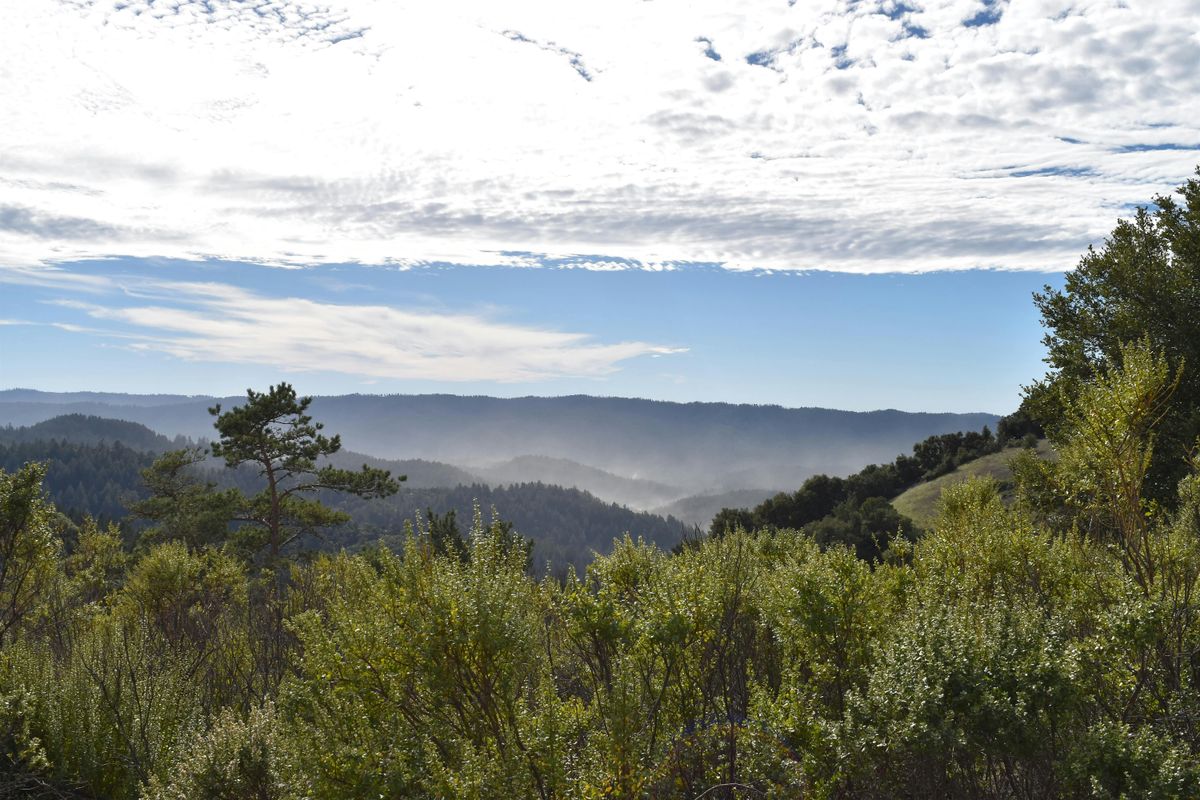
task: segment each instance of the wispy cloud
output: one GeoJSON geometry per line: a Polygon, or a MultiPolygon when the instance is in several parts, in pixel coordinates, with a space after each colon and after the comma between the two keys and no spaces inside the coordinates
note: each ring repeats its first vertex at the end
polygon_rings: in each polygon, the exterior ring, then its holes
{"type": "Polygon", "coordinates": [[[59,299],[54,304],[79,311],[110,327],[101,331],[135,350],[161,352],[187,361],[263,364],[294,372],[331,371],[371,378],[465,381],[517,382],[570,377],[599,377],[612,373],[631,358],[682,353],[681,349],[640,342],[601,343],[584,334],[509,324],[473,313],[432,313],[375,305],[332,304],[308,299],[268,297],[222,283],[143,282],[125,288],[128,304],[59,299]]]}
{"type": "Polygon", "coordinates": [[[6,0],[0,14],[0,265],[28,265],[113,255],[219,258],[288,265],[331,263],[512,263],[498,252],[522,252],[528,264],[569,262],[636,268],[650,264],[718,263],[734,268],[908,271],[954,268],[1062,269],[1073,265],[1082,247],[1111,229],[1113,209],[1148,201],[1189,175],[1200,158],[1200,9],[1193,0],[1130,3],[1119,0],[931,0],[918,4],[886,0],[667,4],[663,3],[409,2],[350,0],[324,5],[184,0],[172,3],[6,0]]]}
{"type": "Polygon", "coordinates": [[[112,291],[115,286],[110,276],[91,274],[74,269],[61,267],[56,265],[27,265],[9,262],[0,262],[0,285],[10,284],[56,290],[66,292],[104,293],[112,291]]]}

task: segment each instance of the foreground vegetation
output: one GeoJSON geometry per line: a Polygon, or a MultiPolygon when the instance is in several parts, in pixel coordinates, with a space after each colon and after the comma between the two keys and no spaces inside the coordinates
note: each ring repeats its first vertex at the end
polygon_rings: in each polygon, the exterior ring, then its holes
{"type": "Polygon", "coordinates": [[[1031,457],[1017,469],[1022,501],[1008,509],[992,483],[977,480],[947,490],[934,532],[873,564],[797,531],[733,532],[692,544],[673,555],[628,539],[566,582],[530,577],[527,550],[505,525],[477,520],[461,543],[412,529],[401,550],[318,556],[307,563],[276,562],[269,534],[253,550],[168,536],[129,553],[116,530],[87,526],[66,556],[35,464],[2,478],[3,565],[0,581],[0,723],[10,789],[120,798],[263,797],[656,797],[757,796],[895,797],[1193,796],[1200,791],[1197,691],[1200,687],[1200,475],[1184,476],[1174,512],[1145,503],[1139,491],[1153,455],[1153,425],[1177,381],[1167,362],[1148,348],[1135,346],[1073,399],[1055,463],[1031,457]]]}
{"type": "MultiPolygon", "coordinates": [[[[476,517],[467,536],[436,515],[406,531],[401,547],[291,559],[285,545],[303,532],[341,519],[318,494],[334,490],[370,497],[395,492],[396,482],[383,470],[316,467],[316,456],[338,449],[304,414],[307,403],[283,385],[217,417],[218,451],[232,465],[251,465],[269,479],[255,494],[195,482],[176,468],[188,455],[170,453],[146,473],[156,491],[139,511],[154,523],[134,549],[125,547],[117,527],[86,524],[71,542],[41,488],[43,467],[32,463],[0,480],[0,794],[40,797],[167,798],[876,798],[1197,797],[1200,786],[1200,464],[1171,425],[1200,416],[1187,362],[1169,338],[1190,329],[1180,324],[1130,337],[1110,348],[1064,349],[1074,359],[1031,389],[1025,414],[1039,415],[1059,458],[1045,461],[1030,452],[1013,463],[1014,503],[1004,503],[995,482],[980,478],[946,488],[932,529],[915,541],[899,535],[870,549],[775,524],[752,532],[737,524],[670,553],[628,538],[565,581],[531,574],[529,545],[504,522],[476,517]]],[[[1192,182],[1184,229],[1164,227],[1171,265],[1200,276],[1200,183],[1192,182]]],[[[1099,292],[1109,262],[1084,259],[1088,291],[1119,306],[1123,295],[1099,292]]],[[[791,509],[811,500],[813,485],[781,500],[791,509]]],[[[1053,332],[1066,336],[1067,317],[1047,317],[1053,332]]],[[[873,513],[872,494],[848,509],[873,513]]],[[[956,455],[934,469],[954,470],[956,455]]]]}

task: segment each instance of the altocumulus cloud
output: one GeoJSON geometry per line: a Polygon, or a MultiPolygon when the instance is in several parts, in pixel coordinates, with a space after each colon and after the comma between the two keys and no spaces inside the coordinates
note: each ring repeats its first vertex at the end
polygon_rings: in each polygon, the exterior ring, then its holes
{"type": "Polygon", "coordinates": [[[90,331],[121,340],[122,345],[137,350],[161,352],[184,360],[266,364],[292,371],[326,370],[371,378],[514,382],[566,377],[599,377],[615,371],[621,362],[636,357],[676,353],[682,350],[640,342],[596,343],[588,335],[501,323],[479,315],[426,313],[384,306],[333,304],[306,299],[267,297],[223,283],[148,282],[122,288],[133,303],[119,305],[60,299],[57,304],[83,311],[100,324],[118,326],[90,331]]]}
{"type": "MultiPolygon", "coordinates": [[[[736,268],[913,271],[954,268],[1063,269],[1111,226],[1113,216],[1179,183],[1200,160],[1200,3],[1195,0],[828,0],[671,3],[634,0],[399,2],[395,0],[332,0],[326,6],[281,0],[6,0],[0,4],[0,267],[34,267],[108,255],[226,258],[270,264],[570,263],[570,259],[627,267],[704,262],[736,268]]],[[[556,352],[594,353],[598,365],[617,353],[540,333],[544,360],[524,368],[557,370],[556,352]]],[[[199,358],[184,330],[155,345],[199,358]]],[[[283,313],[277,301],[265,301],[259,313],[283,313]]],[[[423,331],[413,318],[393,320],[423,331]]]]}

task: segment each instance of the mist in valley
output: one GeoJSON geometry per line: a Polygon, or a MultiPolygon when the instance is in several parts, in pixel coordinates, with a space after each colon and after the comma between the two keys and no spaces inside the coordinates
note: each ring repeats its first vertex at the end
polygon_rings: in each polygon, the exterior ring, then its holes
{"type": "MultiPolygon", "coordinates": [[[[589,396],[502,398],[443,395],[347,395],[314,398],[312,416],[342,438],[341,464],[361,458],[411,476],[409,486],[447,486],[476,483],[497,487],[526,483],[540,483],[584,490],[603,500],[635,509],[679,516],[690,524],[706,525],[712,509],[793,489],[813,474],[847,475],[871,463],[887,462],[930,435],[994,426],[998,417],[991,414],[910,413],[893,410],[862,412],[717,403],[683,403],[589,396]]],[[[0,425],[30,425],[65,414],[81,414],[137,422],[167,437],[184,436],[198,442],[212,437],[210,406],[235,407],[245,398],[85,393],[49,393],[13,390],[0,393],[0,425]]]]}

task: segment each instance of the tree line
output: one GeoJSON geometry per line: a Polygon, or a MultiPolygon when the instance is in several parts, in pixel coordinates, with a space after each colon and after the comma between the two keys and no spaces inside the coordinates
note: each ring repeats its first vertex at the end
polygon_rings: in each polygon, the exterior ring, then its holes
{"type": "Polygon", "coordinates": [[[894,537],[911,540],[916,533],[916,525],[893,508],[889,501],[919,483],[936,479],[971,461],[1015,444],[1032,445],[1043,433],[1041,426],[1024,411],[1020,410],[1000,420],[996,435],[986,425],[980,432],[961,432],[931,436],[913,446],[912,455],[901,454],[891,463],[870,465],[845,478],[820,474],[811,477],[793,493],[781,492],[750,509],[723,508],[715,516],[709,528],[710,535],[721,536],[740,528],[745,530],[806,528],[821,545],[849,545],[862,558],[870,560],[882,557],[894,537]]]}

